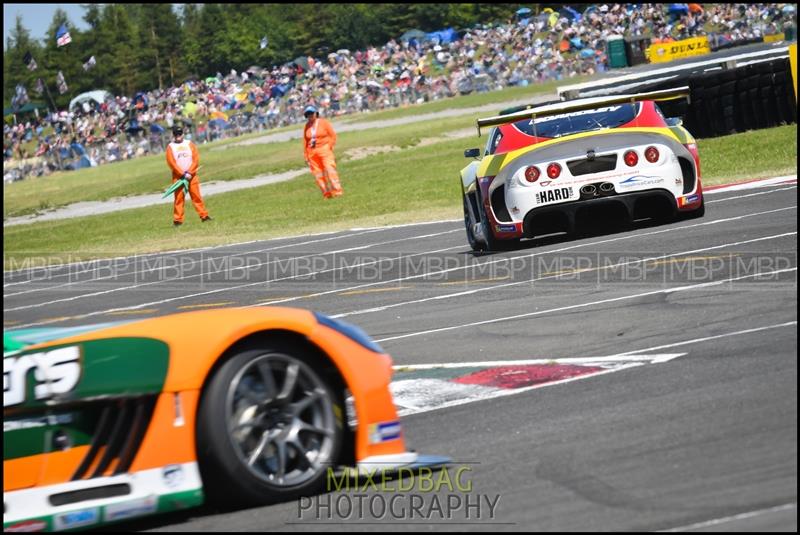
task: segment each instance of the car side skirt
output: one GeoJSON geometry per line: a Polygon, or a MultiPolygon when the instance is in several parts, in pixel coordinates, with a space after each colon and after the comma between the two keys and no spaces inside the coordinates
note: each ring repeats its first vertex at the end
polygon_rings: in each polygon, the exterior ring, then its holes
{"type": "Polygon", "coordinates": [[[204,498],[199,470],[195,461],[109,477],[81,480],[37,487],[4,493],[5,512],[3,517],[4,531],[58,531],[80,529],[166,512],[199,506],[204,498]],[[116,494],[111,497],[93,497],[105,494],[116,494]]]}

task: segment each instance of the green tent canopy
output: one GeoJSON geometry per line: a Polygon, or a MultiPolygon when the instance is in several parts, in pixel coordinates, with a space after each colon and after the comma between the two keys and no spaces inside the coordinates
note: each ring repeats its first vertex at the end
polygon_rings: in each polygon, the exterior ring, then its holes
{"type": "Polygon", "coordinates": [[[12,107],[4,108],[4,117],[16,114],[33,113],[35,109],[47,109],[47,106],[44,104],[29,102],[16,111],[14,111],[12,107]]]}

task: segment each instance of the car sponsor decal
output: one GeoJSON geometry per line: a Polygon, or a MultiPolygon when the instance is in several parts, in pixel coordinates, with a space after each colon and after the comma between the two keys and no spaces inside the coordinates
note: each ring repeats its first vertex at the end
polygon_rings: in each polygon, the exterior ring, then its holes
{"type": "Polygon", "coordinates": [[[539,204],[550,202],[567,200],[572,197],[573,189],[570,187],[563,187],[550,190],[547,190],[536,193],[536,202],[539,204]]]}
{"type": "Polygon", "coordinates": [[[369,435],[370,443],[373,444],[394,440],[400,438],[402,430],[400,425],[400,421],[393,421],[385,422],[369,425],[369,435]]]}
{"type": "Polygon", "coordinates": [[[552,182],[553,181],[545,180],[545,181],[538,182],[540,186],[545,187],[551,184],[552,182]]]}
{"type": "Polygon", "coordinates": [[[663,182],[663,179],[657,176],[635,175],[637,176],[632,176],[623,181],[619,182],[618,186],[623,188],[628,187],[637,187],[660,184],[663,182]]]}
{"type": "Polygon", "coordinates": [[[41,400],[72,391],[78,383],[81,375],[80,350],[79,346],[68,346],[49,351],[6,357],[3,362],[4,384],[4,407],[22,404],[26,399],[26,378],[30,375],[34,380],[33,399],[41,400]]]}
{"type": "Polygon", "coordinates": [[[78,528],[93,525],[99,522],[99,507],[59,514],[54,516],[54,529],[57,531],[78,528]]]}
{"type": "Polygon", "coordinates": [[[686,196],[678,198],[678,206],[683,207],[692,204],[700,200],[700,195],[696,194],[686,196]]]}
{"type": "Polygon", "coordinates": [[[517,230],[516,226],[512,224],[513,225],[495,225],[495,231],[498,232],[516,232],[517,230]]]}
{"type": "Polygon", "coordinates": [[[157,512],[158,498],[154,495],[139,499],[111,505],[105,507],[104,520],[107,522],[132,518],[157,512]]]}
{"type": "Polygon", "coordinates": [[[47,530],[47,523],[41,520],[26,520],[3,528],[5,532],[39,532],[47,530]]]}
{"type": "Polygon", "coordinates": [[[163,468],[162,472],[162,476],[166,485],[171,488],[175,488],[180,486],[184,481],[185,478],[182,465],[168,465],[163,468]]]}
{"type": "Polygon", "coordinates": [[[51,426],[63,425],[72,423],[74,416],[70,413],[65,414],[49,415],[18,419],[8,419],[4,420],[4,432],[16,431],[20,430],[40,428],[51,426]]]}
{"type": "Polygon", "coordinates": [[[4,356],[4,407],[40,408],[54,402],[71,401],[100,396],[151,394],[160,392],[165,380],[169,362],[169,347],[164,341],[141,337],[115,337],[103,339],[86,341],[79,344],[65,344],[44,349],[33,349],[4,356]]]}

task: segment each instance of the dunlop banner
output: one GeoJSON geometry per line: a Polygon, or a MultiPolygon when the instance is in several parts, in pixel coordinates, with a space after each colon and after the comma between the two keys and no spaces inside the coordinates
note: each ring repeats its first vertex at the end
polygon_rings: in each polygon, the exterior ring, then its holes
{"type": "Polygon", "coordinates": [[[785,40],[785,34],[783,33],[779,33],[777,34],[764,35],[763,38],[763,42],[768,43],[783,41],[785,40]]]}
{"type": "Polygon", "coordinates": [[[710,52],[710,49],[707,37],[704,36],[667,43],[652,44],[647,51],[647,55],[651,63],[659,63],[668,62],[677,59],[706,54],[710,52]]]}

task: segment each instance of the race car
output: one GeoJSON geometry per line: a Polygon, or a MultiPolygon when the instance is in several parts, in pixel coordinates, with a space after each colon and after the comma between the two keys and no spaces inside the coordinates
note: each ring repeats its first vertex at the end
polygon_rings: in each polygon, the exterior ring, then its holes
{"type": "Polygon", "coordinates": [[[389,386],[392,370],[390,356],[356,326],[305,310],[274,307],[256,307],[197,311],[135,321],[66,328],[28,329],[4,332],[4,531],[72,530],[195,506],[208,499],[225,506],[249,506],[294,498],[323,490],[327,478],[344,470],[367,472],[443,465],[448,459],[408,452],[389,386]]]}
{"type": "Polygon", "coordinates": [[[500,115],[478,120],[478,134],[482,127],[492,127],[481,158],[480,149],[467,149],[464,156],[476,159],[460,171],[466,237],[473,250],[481,251],[505,248],[523,238],[529,238],[561,232],[574,233],[578,224],[589,228],[618,212],[628,222],[657,217],[700,217],[705,213],[696,141],[677,119],[667,119],[656,102],[688,98],[688,87],[639,94],[589,98],[514,109],[500,115]]]}

